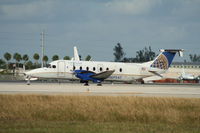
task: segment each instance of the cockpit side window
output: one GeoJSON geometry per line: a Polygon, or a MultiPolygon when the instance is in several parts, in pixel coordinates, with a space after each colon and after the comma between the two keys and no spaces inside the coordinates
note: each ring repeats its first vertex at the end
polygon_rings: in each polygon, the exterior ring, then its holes
{"type": "Polygon", "coordinates": [[[56,68],[56,65],[52,65],[52,68],[56,68]]]}

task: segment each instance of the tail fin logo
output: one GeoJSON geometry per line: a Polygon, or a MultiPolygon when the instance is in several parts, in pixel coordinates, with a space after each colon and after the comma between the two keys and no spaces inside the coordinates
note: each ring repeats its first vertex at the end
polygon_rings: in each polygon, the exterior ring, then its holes
{"type": "Polygon", "coordinates": [[[169,63],[168,65],[168,60],[165,55],[162,54],[159,56],[158,57],[153,63],[152,65],[151,63],[151,67],[162,69],[166,70],[167,68],[168,70],[169,63]]]}

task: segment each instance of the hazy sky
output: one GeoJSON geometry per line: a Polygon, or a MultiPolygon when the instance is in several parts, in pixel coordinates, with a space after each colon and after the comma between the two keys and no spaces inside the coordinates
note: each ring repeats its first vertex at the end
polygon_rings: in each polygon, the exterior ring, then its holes
{"type": "Polygon", "coordinates": [[[154,51],[158,53],[158,50],[162,48],[182,48],[186,50],[186,56],[191,53],[200,54],[200,0],[0,0],[0,58],[2,58],[4,53],[7,52],[13,53],[17,52],[31,56],[36,52],[41,54],[40,41],[40,34],[44,28],[46,33],[45,44],[45,53],[50,57],[55,54],[57,54],[61,57],[66,55],[73,56],[73,46],[77,46],[81,55],[84,57],[89,54],[93,57],[93,60],[105,60],[107,61],[114,60],[113,52],[113,48],[119,41],[126,52],[126,57],[135,57],[136,51],[140,50],[146,46],[151,46],[154,51]]]}

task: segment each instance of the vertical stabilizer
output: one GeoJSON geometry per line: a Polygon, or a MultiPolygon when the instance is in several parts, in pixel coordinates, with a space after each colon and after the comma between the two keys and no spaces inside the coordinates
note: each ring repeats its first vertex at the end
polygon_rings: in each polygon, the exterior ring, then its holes
{"type": "Polygon", "coordinates": [[[78,52],[76,45],[74,48],[74,61],[80,61],[79,55],[78,52]]]}
{"type": "Polygon", "coordinates": [[[153,62],[151,65],[152,68],[155,68],[167,70],[170,66],[173,60],[176,53],[178,52],[179,54],[179,56],[183,56],[183,51],[185,50],[181,49],[162,49],[160,50],[161,52],[158,56],[153,62]]]}

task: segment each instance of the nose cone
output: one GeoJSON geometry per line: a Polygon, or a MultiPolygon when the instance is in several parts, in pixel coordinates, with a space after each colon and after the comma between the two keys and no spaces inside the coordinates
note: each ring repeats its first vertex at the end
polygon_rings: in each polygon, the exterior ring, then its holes
{"type": "Polygon", "coordinates": [[[31,70],[27,72],[25,72],[26,75],[32,77],[39,77],[39,74],[42,72],[43,68],[39,68],[37,69],[31,70]]]}
{"type": "Polygon", "coordinates": [[[27,76],[30,76],[31,77],[35,74],[35,70],[31,70],[27,72],[25,72],[26,77],[27,76]]]}

